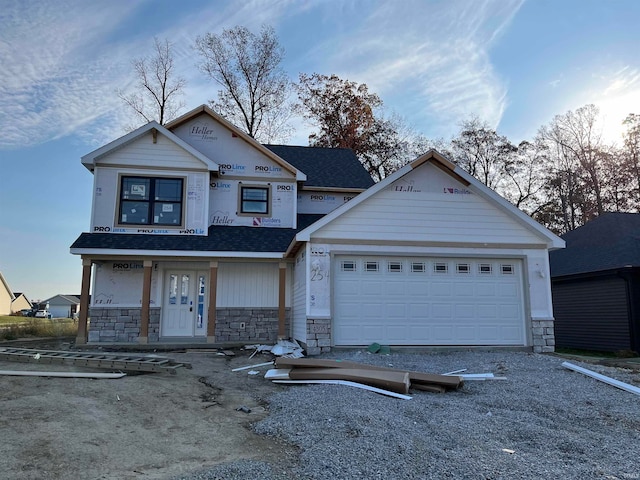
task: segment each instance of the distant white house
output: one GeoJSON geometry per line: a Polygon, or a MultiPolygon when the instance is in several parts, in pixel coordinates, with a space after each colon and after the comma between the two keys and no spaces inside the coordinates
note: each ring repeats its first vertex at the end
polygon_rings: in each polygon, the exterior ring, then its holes
{"type": "Polygon", "coordinates": [[[42,303],[48,304],[48,309],[52,318],[73,318],[78,314],[80,305],[80,300],[79,296],[73,295],[65,295],[59,294],[46,300],[42,303]]]}

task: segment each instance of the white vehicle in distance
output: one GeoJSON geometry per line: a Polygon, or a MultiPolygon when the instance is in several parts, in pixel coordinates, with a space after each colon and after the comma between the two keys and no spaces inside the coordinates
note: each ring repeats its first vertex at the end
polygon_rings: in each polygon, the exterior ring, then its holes
{"type": "Polygon", "coordinates": [[[35,313],[35,317],[38,318],[46,318],[50,319],[51,317],[51,315],[49,311],[47,310],[39,310],[35,313]]]}

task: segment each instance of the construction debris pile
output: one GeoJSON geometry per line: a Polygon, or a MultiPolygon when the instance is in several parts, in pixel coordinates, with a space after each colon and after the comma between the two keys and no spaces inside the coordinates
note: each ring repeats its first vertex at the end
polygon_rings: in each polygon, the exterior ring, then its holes
{"type": "Polygon", "coordinates": [[[336,383],[359,387],[366,386],[377,393],[388,394],[401,398],[412,398],[407,396],[410,390],[418,390],[439,393],[460,388],[463,384],[463,377],[455,375],[443,375],[417,372],[358,363],[354,362],[328,359],[292,358],[280,357],[275,360],[276,369],[269,370],[264,377],[278,383],[336,383]]]}

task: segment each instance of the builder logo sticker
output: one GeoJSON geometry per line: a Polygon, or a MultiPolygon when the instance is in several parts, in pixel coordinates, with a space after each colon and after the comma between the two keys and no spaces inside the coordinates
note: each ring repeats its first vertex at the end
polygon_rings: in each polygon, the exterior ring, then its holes
{"type": "Polygon", "coordinates": [[[206,124],[201,122],[195,122],[191,127],[189,133],[190,137],[197,140],[206,141],[213,141],[218,139],[214,134],[214,130],[206,124]]]}
{"type": "Polygon", "coordinates": [[[445,194],[467,195],[471,195],[473,193],[472,192],[466,189],[462,189],[450,187],[444,187],[443,190],[445,194]]]}

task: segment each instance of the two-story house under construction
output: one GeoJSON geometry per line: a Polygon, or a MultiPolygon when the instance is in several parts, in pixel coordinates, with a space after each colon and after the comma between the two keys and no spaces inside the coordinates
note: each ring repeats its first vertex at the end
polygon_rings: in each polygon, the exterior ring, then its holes
{"type": "Polygon", "coordinates": [[[430,151],[375,185],[351,150],[260,144],[203,105],[163,127],[154,121],[82,157],[82,164],[93,173],[94,183],[90,232],[81,234],[71,247],[71,254],[81,255],[83,266],[78,343],[174,344],[178,342],[231,344],[275,342],[279,338],[295,338],[313,355],[337,346],[362,346],[374,342],[401,346],[523,346],[539,351],[553,351],[553,329],[548,250],[563,247],[563,241],[436,152],[430,151]]]}

